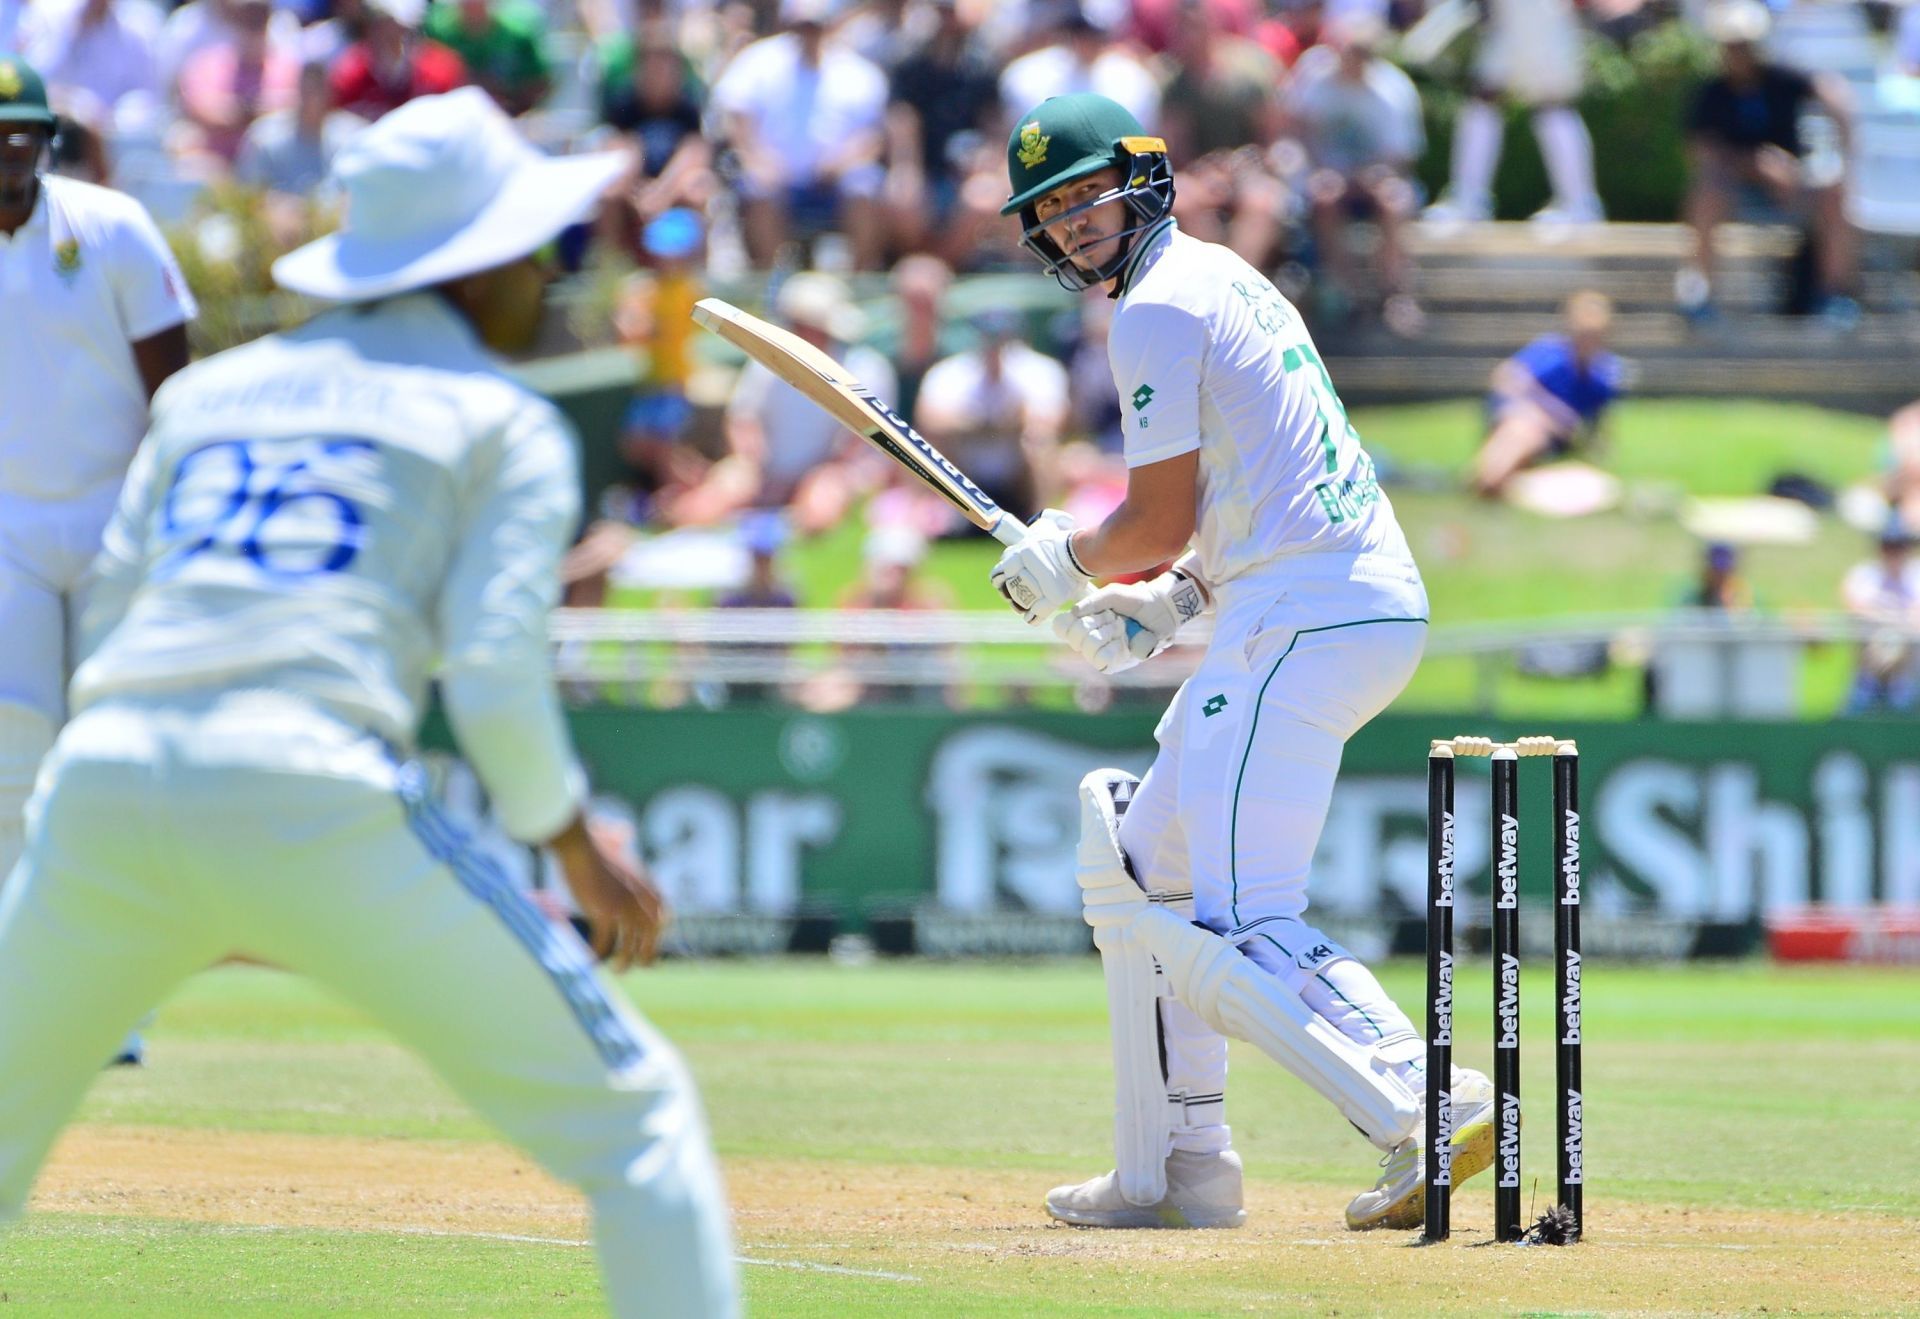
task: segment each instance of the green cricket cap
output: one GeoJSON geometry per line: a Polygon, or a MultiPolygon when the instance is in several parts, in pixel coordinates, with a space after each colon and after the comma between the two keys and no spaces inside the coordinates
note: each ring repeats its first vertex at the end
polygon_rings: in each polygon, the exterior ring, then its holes
{"type": "Polygon", "coordinates": [[[44,83],[39,74],[26,63],[12,56],[0,56],[0,124],[35,124],[52,128],[55,118],[50,108],[44,83]]]}
{"type": "Polygon", "coordinates": [[[1011,216],[1055,188],[1109,166],[1125,163],[1125,158],[1141,152],[1166,152],[1162,138],[1148,136],[1136,118],[1119,103],[1094,93],[1077,93],[1049,98],[1016,122],[1009,139],[1007,154],[1011,194],[999,213],[1011,216]]]}

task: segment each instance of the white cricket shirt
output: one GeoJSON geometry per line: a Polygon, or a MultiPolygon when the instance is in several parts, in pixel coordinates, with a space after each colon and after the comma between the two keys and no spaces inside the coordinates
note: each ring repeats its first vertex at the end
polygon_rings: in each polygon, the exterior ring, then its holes
{"type": "Polygon", "coordinates": [[[1221,585],[1261,565],[1306,554],[1370,555],[1376,564],[1401,566],[1417,582],[1411,555],[1383,490],[1296,309],[1263,276],[1228,248],[1186,236],[1169,220],[1148,234],[1128,270],[1109,334],[1109,358],[1121,402],[1125,460],[1133,468],[1199,450],[1199,505],[1195,544],[1208,579],[1221,585]]]}
{"type": "Polygon", "coordinates": [[[584,794],[550,672],[546,624],[558,594],[557,565],[580,520],[575,435],[559,411],[503,373],[464,322],[431,293],[327,312],[301,328],[225,352],[178,373],[156,394],[152,429],[137,455],[109,528],[80,631],[80,663],[70,694],[75,712],[109,699],[262,687],[295,693],[406,750],[414,745],[430,673],[437,668],[454,733],[514,837],[544,841],[570,820],[584,794]]]}
{"type": "Polygon", "coordinates": [[[28,221],[10,236],[0,234],[0,459],[0,494],[51,502],[85,498],[119,482],[147,425],[147,395],[130,345],[192,319],[196,306],[157,227],[136,200],[116,191],[51,175],[40,180],[40,197],[28,221]]]}

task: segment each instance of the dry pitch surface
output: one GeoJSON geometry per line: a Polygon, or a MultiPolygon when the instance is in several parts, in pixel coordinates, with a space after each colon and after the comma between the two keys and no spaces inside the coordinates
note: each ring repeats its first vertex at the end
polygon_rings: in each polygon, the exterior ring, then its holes
{"type": "MultiPolygon", "coordinates": [[[[1094,1169],[1104,1114],[1078,1111],[1103,1085],[1097,1027],[1098,983],[1090,965],[1020,969],[884,968],[861,976],[822,966],[675,968],[658,979],[654,1016],[685,1040],[714,1107],[753,1309],[764,1314],[1920,1313],[1920,1232],[1912,1225],[1915,1145],[1876,1141],[1914,1127],[1891,1111],[1884,1127],[1805,1082],[1720,1096],[1728,1120],[1709,1126],[1676,1114],[1670,1028],[1641,1041],[1642,1062],[1609,1082],[1589,1059],[1595,1169],[1589,1240],[1572,1250],[1489,1245],[1490,1194],[1484,1176],[1459,1195],[1451,1244],[1419,1249],[1408,1234],[1346,1234],[1337,1218],[1365,1156],[1320,1122],[1312,1097],[1252,1060],[1234,1117],[1251,1165],[1248,1228],[1230,1233],[1106,1233],[1047,1225],[1036,1202],[1054,1176],[1094,1169]],[[974,1092],[866,1105],[889,1055],[916,1051],[884,1025],[913,987],[923,991],[918,1034],[929,1084],[951,1089],[935,1056],[975,1078],[974,1092]],[[817,1010],[812,1039],[782,1040],[773,1008],[755,1022],[734,1019],[754,1002],[817,1010]],[[1633,1077],[1645,1076],[1644,1120],[1668,1125],[1673,1144],[1634,1128],[1633,1077]],[[1034,1097],[1007,1104],[1003,1068],[1024,1058],[1034,1097]],[[1721,1180],[1677,1196],[1661,1177],[1705,1167],[1721,1180]],[[1056,1066],[1039,1065],[1032,1046],[1050,1038],[1056,1066]],[[1024,1105],[1023,1128],[1005,1132],[999,1118],[1024,1105]],[[1010,981],[1030,1008],[1006,1016],[1010,981]],[[1666,1146],[1670,1168],[1637,1164],[1666,1146]]],[[[106,1076],[47,1166],[25,1231],[0,1241],[0,1295],[30,1313],[595,1313],[598,1299],[580,1200],[485,1132],[415,1064],[317,993],[268,972],[224,971],[195,982],[163,1015],[151,1069],[106,1076]]],[[[1874,1029],[1855,1047],[1856,1091],[1913,1094],[1920,1040],[1874,1029]]],[[[1781,982],[1795,1000],[1861,996],[1852,1032],[1878,993],[1920,988],[1913,976],[1781,982]]],[[[1807,1063],[1792,1023],[1780,1022],[1756,1057],[1807,1063]]],[[[1528,1149],[1548,1186],[1547,1143],[1528,1149]]],[[[1697,972],[1616,972],[1683,982],[1697,972]]]]}

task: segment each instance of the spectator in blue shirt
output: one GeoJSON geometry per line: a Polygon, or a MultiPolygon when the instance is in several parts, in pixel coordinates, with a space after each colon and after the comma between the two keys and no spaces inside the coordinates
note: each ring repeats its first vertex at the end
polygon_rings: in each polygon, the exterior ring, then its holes
{"type": "Polygon", "coordinates": [[[1623,363],[1606,348],[1613,308],[1607,296],[1589,289],[1572,294],[1565,307],[1566,333],[1541,336],[1499,365],[1493,373],[1488,408],[1488,433],[1473,465],[1472,484],[1476,493],[1489,498],[1499,496],[1516,473],[1545,457],[1559,457],[1596,439],[1606,409],[1622,391],[1623,363]]]}

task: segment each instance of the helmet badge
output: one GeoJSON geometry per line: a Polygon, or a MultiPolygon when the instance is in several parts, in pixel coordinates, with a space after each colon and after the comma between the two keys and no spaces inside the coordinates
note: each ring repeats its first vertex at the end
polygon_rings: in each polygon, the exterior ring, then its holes
{"type": "Polygon", "coordinates": [[[1031,169],[1045,163],[1051,136],[1041,134],[1039,122],[1031,122],[1021,126],[1017,158],[1024,167],[1031,169]]]}
{"type": "Polygon", "coordinates": [[[14,62],[0,59],[0,99],[11,99],[19,95],[23,88],[22,80],[14,62]]]}

